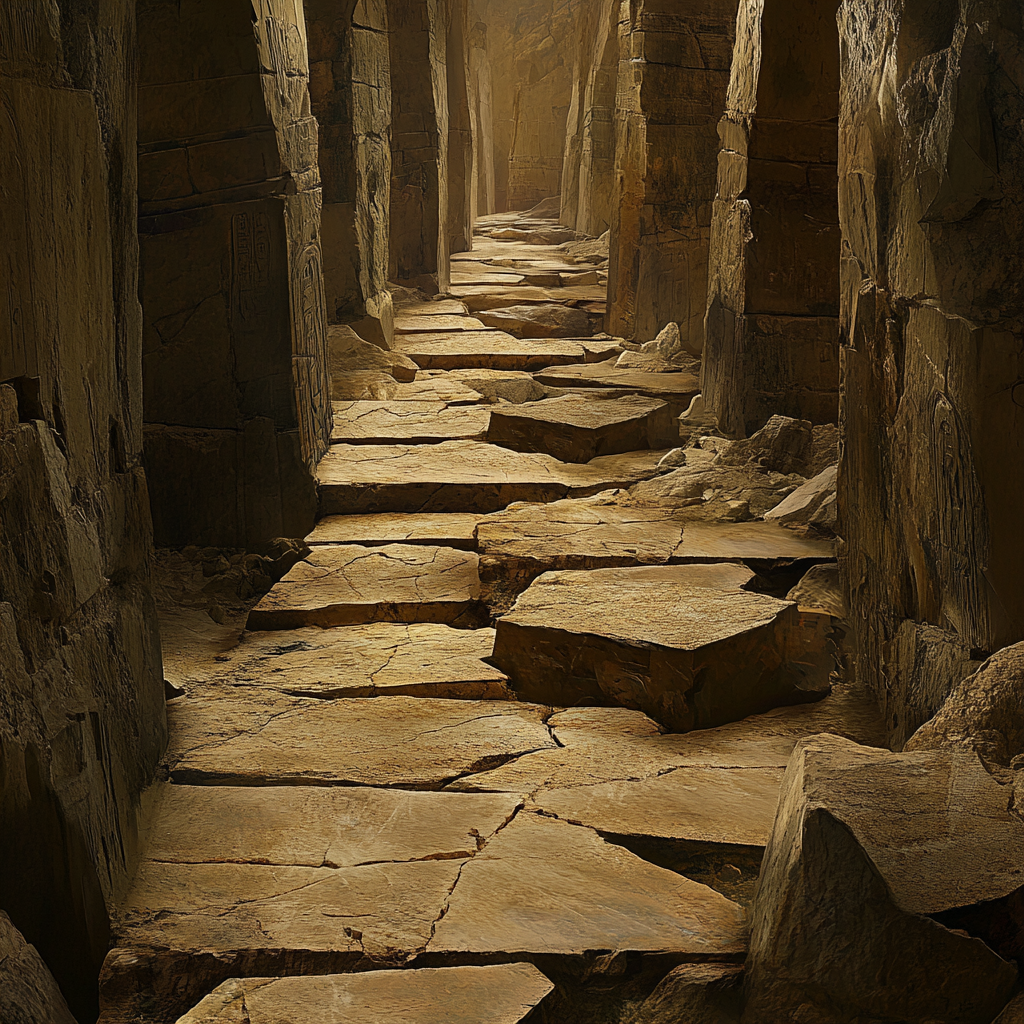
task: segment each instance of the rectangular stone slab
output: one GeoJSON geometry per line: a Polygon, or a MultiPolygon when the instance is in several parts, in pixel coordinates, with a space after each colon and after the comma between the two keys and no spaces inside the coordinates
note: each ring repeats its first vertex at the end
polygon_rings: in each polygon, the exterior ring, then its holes
{"type": "Polygon", "coordinates": [[[767,562],[812,559],[826,561],[835,558],[835,546],[832,540],[803,537],[774,523],[756,521],[747,523],[718,523],[688,522],[679,545],[672,555],[672,561],[689,562],[728,562],[732,561],[767,562]]]}
{"type": "Polygon", "coordinates": [[[219,655],[213,664],[203,664],[199,680],[205,693],[257,686],[296,696],[329,698],[402,695],[459,699],[508,699],[511,695],[504,673],[483,660],[493,653],[494,633],[492,629],[469,630],[424,623],[375,623],[324,629],[310,627],[286,632],[246,632],[235,647],[219,655]]]}
{"type": "Polygon", "coordinates": [[[566,462],[585,463],[596,457],[648,449],[665,449],[678,442],[679,432],[668,405],[656,399],[634,397],[596,402],[570,395],[510,407],[496,406],[492,411],[487,436],[488,441],[516,451],[546,453],[566,462]]]}
{"type": "Polygon", "coordinates": [[[432,790],[475,771],[488,770],[526,752],[556,746],[544,723],[548,708],[519,702],[438,700],[405,696],[327,700],[286,696],[278,692],[238,689],[226,696],[182,697],[168,705],[171,741],[165,760],[172,781],[183,784],[250,785],[370,785],[432,790]]]}
{"type": "Polygon", "coordinates": [[[399,321],[414,317],[423,316],[467,315],[467,309],[464,303],[457,300],[446,299],[442,300],[422,302],[412,302],[395,307],[395,313],[396,330],[399,321]]]}
{"type": "Polygon", "coordinates": [[[441,374],[426,376],[420,370],[416,380],[408,383],[398,383],[389,388],[387,399],[395,401],[417,401],[438,402],[453,406],[478,404],[484,402],[485,396],[475,391],[463,383],[441,374]]]}
{"type": "Polygon", "coordinates": [[[654,475],[661,454],[652,451],[599,458],[585,465],[566,464],[546,455],[514,452],[497,446],[469,441],[455,441],[426,446],[334,445],[318,466],[321,515],[385,512],[494,512],[516,501],[551,501],[571,495],[591,495],[613,487],[625,487],[654,475]]]}
{"type": "Polygon", "coordinates": [[[544,288],[521,285],[513,288],[498,288],[493,285],[478,285],[461,284],[452,286],[451,292],[463,301],[471,312],[475,312],[517,304],[577,303],[602,302],[606,300],[606,287],[600,285],[553,288],[544,288]]]}
{"type": "Polygon", "coordinates": [[[522,594],[509,614],[498,619],[494,658],[521,697],[566,706],[594,700],[637,708],[674,731],[709,728],[782,705],[817,699],[829,691],[824,649],[819,654],[819,662],[803,669],[803,620],[795,604],[741,589],[754,575],[743,566],[714,564],[545,573],[522,594]]]}
{"type": "Polygon", "coordinates": [[[383,513],[367,515],[333,516],[320,520],[314,530],[306,539],[307,545],[334,544],[357,544],[367,546],[378,546],[397,543],[437,545],[468,550],[475,550],[475,530],[481,516],[470,513],[383,513]]]}
{"type": "Polygon", "coordinates": [[[555,366],[535,373],[536,379],[542,384],[558,387],[605,387],[628,388],[639,394],[662,399],[689,400],[701,391],[698,378],[690,373],[650,373],[634,370],[616,368],[614,359],[605,362],[555,366]]]}
{"type": "Polygon", "coordinates": [[[409,357],[422,369],[443,370],[481,368],[525,370],[535,370],[556,365],[577,363],[585,358],[585,350],[577,343],[554,339],[534,340],[520,340],[500,331],[482,332],[454,332],[446,334],[405,335],[396,340],[396,350],[409,357]]]}
{"type": "Polygon", "coordinates": [[[413,545],[390,545],[374,548],[357,545],[316,546],[305,560],[298,563],[249,611],[248,629],[293,629],[305,626],[327,627],[372,622],[436,622],[467,625],[482,624],[485,616],[481,607],[477,554],[448,548],[413,545]]]}
{"type": "Polygon", "coordinates": [[[487,329],[485,324],[477,318],[464,314],[448,315],[435,314],[431,315],[396,316],[395,325],[396,334],[402,335],[446,331],[483,331],[487,329]]]}
{"type": "Polygon", "coordinates": [[[437,1024],[439,1011],[447,1024],[521,1024],[550,996],[554,986],[534,965],[516,964],[370,972],[320,977],[230,980],[221,985],[176,1024],[295,1024],[300,1021],[342,1021],[346,1024],[437,1024]]]}
{"type": "Polygon", "coordinates": [[[474,858],[466,863],[426,951],[428,955],[507,954],[578,956],[592,952],[630,951],[727,959],[742,957],[745,947],[743,912],[736,904],[704,885],[642,860],[622,848],[605,842],[592,831],[523,811],[474,858]]]}
{"type": "Polygon", "coordinates": [[[442,402],[374,401],[334,402],[333,443],[366,444],[405,443],[411,444],[432,443],[455,439],[484,439],[490,420],[490,409],[475,405],[450,406],[442,402]]]}

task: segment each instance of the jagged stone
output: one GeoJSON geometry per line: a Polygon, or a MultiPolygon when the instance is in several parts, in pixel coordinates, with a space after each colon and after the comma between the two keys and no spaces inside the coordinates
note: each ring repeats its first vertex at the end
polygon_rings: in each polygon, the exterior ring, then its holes
{"type": "Polygon", "coordinates": [[[678,440],[678,430],[669,406],[664,401],[640,397],[593,402],[578,396],[568,395],[509,408],[496,408],[492,411],[487,436],[488,442],[522,452],[544,452],[564,462],[585,463],[597,457],[647,449],[666,449],[678,440]]]}
{"type": "Polygon", "coordinates": [[[818,737],[801,742],[786,773],[778,816],[765,859],[753,913],[746,985],[749,996],[743,1020],[752,1024],[787,1019],[797,1012],[808,1022],[901,1020],[914,1022],[992,1020],[1006,1004],[1017,980],[1017,970],[980,941],[921,916],[1020,884],[1021,864],[1013,866],[1013,881],[993,867],[1007,864],[1022,847],[1019,839],[1009,841],[1011,829],[1024,829],[1019,821],[1012,824],[1000,788],[971,756],[934,753],[903,755],[863,748],[835,737],[818,737]]]}
{"type": "Polygon", "coordinates": [[[919,728],[906,743],[904,750],[909,751],[965,748],[975,751],[987,765],[1008,768],[1024,751],[1024,644],[1017,644],[999,651],[953,689],[934,717],[919,728]]]}
{"type": "MultiPolygon", "coordinates": [[[[585,311],[559,304],[538,304],[493,309],[477,314],[485,325],[507,331],[518,338],[575,338],[588,335],[591,329],[590,317],[585,311]]],[[[563,283],[556,279],[557,287],[563,283]]],[[[578,282],[585,285],[592,282],[578,282]]]]}
{"type": "Polygon", "coordinates": [[[548,709],[536,705],[503,701],[465,701],[397,696],[326,700],[286,695],[254,687],[247,691],[239,688],[227,696],[185,697],[167,705],[172,725],[172,740],[165,759],[172,781],[185,784],[262,785],[371,785],[436,790],[470,772],[487,770],[525,753],[556,745],[544,724],[548,709]]]}
{"type": "Polygon", "coordinates": [[[293,630],[285,634],[248,631],[234,647],[218,655],[213,664],[190,665],[178,680],[191,691],[201,694],[258,686],[291,695],[332,699],[341,697],[410,696],[477,700],[510,698],[506,675],[483,660],[493,652],[494,634],[492,629],[468,630],[430,623],[375,623],[326,629],[314,627],[293,630]]]}
{"type": "Polygon", "coordinates": [[[481,516],[469,513],[383,513],[369,515],[331,516],[321,519],[314,530],[306,539],[307,545],[336,544],[355,544],[373,547],[399,543],[435,545],[443,547],[471,550],[475,548],[475,530],[481,516]]]}
{"type": "Polygon", "coordinates": [[[28,943],[13,925],[5,912],[0,911],[0,1019],[8,1024],[76,1024],[75,1018],[70,1011],[58,985],[34,946],[28,943]]]}
{"type": "Polygon", "coordinates": [[[368,972],[357,974],[299,978],[232,980],[222,984],[180,1020],[179,1024],[283,1024],[299,1019],[344,1019],[347,1024],[435,1024],[440,1006],[449,1024],[517,1024],[528,1019],[554,989],[552,983],[531,964],[368,972]]]}
{"type": "Polygon", "coordinates": [[[698,964],[684,964],[672,970],[637,1011],[629,1024],[739,1024],[743,1006],[742,982],[743,968],[738,965],[698,964]]]}
{"type": "Polygon", "coordinates": [[[344,387],[345,378],[351,374],[377,371],[390,375],[398,382],[408,382],[416,379],[417,365],[401,353],[363,340],[350,326],[336,325],[327,329],[330,376],[338,385],[331,390],[336,391],[344,387]]]}
{"type": "Polygon", "coordinates": [[[813,444],[813,426],[811,422],[778,415],[771,417],[766,424],[749,438],[737,441],[730,447],[723,460],[726,464],[739,465],[752,461],[757,462],[769,470],[784,474],[804,473],[813,444]]]}
{"type": "Polygon", "coordinates": [[[361,443],[378,444],[396,443],[417,444],[457,439],[479,440],[486,436],[491,413],[485,408],[471,405],[449,406],[439,402],[335,402],[334,403],[334,425],[331,443],[357,444],[361,443]]]}
{"type": "Polygon", "coordinates": [[[686,372],[698,377],[700,372],[700,361],[689,357],[676,357],[671,360],[656,352],[650,352],[627,350],[620,354],[615,364],[616,368],[622,370],[630,370],[647,373],[671,373],[686,372]]]}
{"type": "Polygon", "coordinates": [[[451,378],[459,381],[479,392],[492,402],[503,401],[516,405],[537,401],[547,396],[546,389],[536,382],[530,373],[520,370],[480,369],[460,369],[448,371],[451,378]]]}
{"type": "Polygon", "coordinates": [[[645,452],[599,458],[586,465],[564,464],[546,455],[514,452],[478,442],[458,441],[426,446],[334,446],[319,466],[321,514],[397,511],[422,511],[493,512],[517,501],[550,501],[570,495],[587,496],[614,487],[623,487],[654,474],[658,453],[645,452]]]}
{"type": "Polygon", "coordinates": [[[742,955],[745,944],[743,913],[739,906],[705,886],[646,862],[623,849],[603,841],[592,831],[522,811],[484,847],[484,851],[465,865],[427,948],[428,954],[488,954],[513,952],[530,955],[580,956],[592,951],[687,954],[726,958],[742,955]]]}
{"type": "Polygon", "coordinates": [[[829,662],[821,629],[806,621],[795,605],[740,589],[753,578],[751,570],[733,565],[651,567],[546,573],[518,598],[511,612],[498,620],[494,657],[520,695],[565,706],[595,700],[639,709],[676,731],[715,726],[784,704],[818,699],[828,691],[829,662]]]}
{"type": "Polygon", "coordinates": [[[836,619],[845,619],[847,612],[846,602],[839,575],[838,564],[824,564],[812,567],[790,591],[787,595],[787,600],[795,601],[801,608],[818,609],[827,612],[836,619]]]}
{"type": "Polygon", "coordinates": [[[404,335],[396,341],[397,350],[408,357],[421,369],[445,370],[480,368],[503,370],[526,370],[579,362],[586,355],[580,343],[555,339],[541,340],[520,340],[504,332],[495,330],[484,332],[454,332],[447,334],[404,335]]]}
{"type": "Polygon", "coordinates": [[[318,545],[274,586],[249,613],[247,628],[277,630],[313,626],[325,627],[373,622],[427,622],[457,624],[481,624],[480,586],[476,553],[434,546],[394,544],[376,548],[353,545],[318,545]]]}
{"type": "Polygon", "coordinates": [[[831,466],[795,490],[776,506],[764,514],[765,521],[774,522],[789,527],[826,526],[834,522],[834,513],[836,497],[837,466],[831,466]],[[826,517],[829,509],[833,510],[831,521],[826,517]]]}

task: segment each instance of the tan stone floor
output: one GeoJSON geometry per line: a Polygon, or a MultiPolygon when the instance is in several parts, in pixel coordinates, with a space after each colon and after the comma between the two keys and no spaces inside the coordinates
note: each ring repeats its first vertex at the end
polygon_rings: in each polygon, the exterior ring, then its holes
{"type": "Polygon", "coordinates": [[[282,1024],[301,1020],[475,1024],[620,1022],[671,968],[683,962],[740,963],[747,947],[745,914],[773,820],[783,769],[798,738],[825,732],[880,745],[881,724],[871,705],[843,683],[827,694],[819,676],[794,684],[792,665],[813,676],[809,649],[832,625],[828,613],[743,589],[764,565],[808,566],[832,560],[831,546],[762,521],[709,523],[687,519],[693,498],[631,504],[626,488],[657,477],[664,450],[678,445],[678,414],[697,390],[693,373],[615,368],[622,346],[605,338],[530,338],[532,320],[562,302],[597,324],[604,299],[602,268],[572,263],[559,248],[492,239],[483,233],[515,217],[482,221],[476,251],[454,257],[453,298],[398,309],[396,346],[421,368],[394,400],[337,403],[335,442],[321,469],[323,517],[309,541],[312,552],[253,606],[244,632],[187,610],[166,621],[168,679],[184,692],[168,702],[171,734],[163,781],[152,791],[142,867],[121,908],[101,983],[105,1024],[282,1024]],[[468,313],[516,307],[517,337],[468,313]]]}

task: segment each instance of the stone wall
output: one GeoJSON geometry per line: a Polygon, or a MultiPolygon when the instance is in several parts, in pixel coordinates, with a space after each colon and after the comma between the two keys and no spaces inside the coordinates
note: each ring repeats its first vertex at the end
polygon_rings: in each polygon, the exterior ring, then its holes
{"type": "Polygon", "coordinates": [[[598,237],[610,228],[615,165],[615,127],[614,120],[619,59],[618,27],[620,0],[595,0],[584,5],[577,15],[577,33],[573,72],[572,95],[567,123],[561,192],[562,205],[561,220],[564,225],[581,233],[598,237]]]}
{"type": "Polygon", "coordinates": [[[707,271],[718,146],[717,124],[724,111],[735,32],[737,0],[623,0],[619,22],[620,56],[616,110],[616,163],[609,273],[609,332],[638,341],[651,341],[668,322],[677,322],[687,348],[700,350],[707,297],[707,271]]]}
{"type": "Polygon", "coordinates": [[[726,435],[746,436],[761,428],[773,414],[783,414],[820,423],[835,423],[838,415],[838,327],[839,235],[836,173],[839,90],[839,56],[834,3],[811,0],[742,0],[726,112],[718,129],[722,141],[712,225],[702,394],[726,435]]]}
{"type": "Polygon", "coordinates": [[[449,136],[447,51],[448,35],[447,0],[394,0],[389,10],[392,111],[392,150],[390,264],[389,278],[393,281],[413,281],[429,274],[436,290],[447,291],[449,283],[448,180],[448,148],[449,136]]]}
{"type": "Polygon", "coordinates": [[[1019,524],[1024,491],[1024,146],[1024,16],[1018,0],[882,0],[868,19],[860,1],[840,5],[842,72],[839,173],[843,248],[841,269],[842,389],[841,424],[844,440],[839,486],[844,577],[851,601],[860,675],[872,683],[883,703],[891,738],[898,745],[933,712],[972,659],[1024,638],[1024,547],[1019,524]]]}
{"type": "Polygon", "coordinates": [[[392,170],[390,56],[386,0],[304,0],[308,38],[312,111],[319,125],[323,207],[322,217],[324,273],[328,319],[332,323],[350,323],[364,339],[389,348],[393,338],[393,307],[386,280],[389,266],[390,188],[392,170]]]}
{"type": "Polygon", "coordinates": [[[134,3],[68,4],[42,0],[0,3],[0,454],[0,906],[48,963],[79,1021],[93,1020],[97,1012],[96,978],[108,939],[108,907],[121,895],[135,865],[140,794],[151,780],[165,742],[164,690],[149,579],[150,525],[142,452],[141,320],[137,298],[136,133],[133,79],[134,3]]]}
{"type": "Polygon", "coordinates": [[[143,359],[146,453],[157,543],[168,547],[193,543],[258,550],[275,536],[303,536],[312,524],[315,510],[314,468],[327,445],[330,430],[316,125],[310,111],[305,30],[301,10],[287,0],[182,0],[177,4],[139,0],[139,220],[144,341],[143,359]]]}

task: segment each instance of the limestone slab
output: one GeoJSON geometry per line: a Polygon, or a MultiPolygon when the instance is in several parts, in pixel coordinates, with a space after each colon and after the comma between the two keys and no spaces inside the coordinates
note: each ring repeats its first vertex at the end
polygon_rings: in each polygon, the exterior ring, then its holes
{"type": "Polygon", "coordinates": [[[490,419],[489,409],[471,405],[450,406],[440,402],[396,401],[390,402],[372,401],[335,402],[332,442],[353,444],[412,443],[430,443],[455,439],[483,439],[486,435],[490,419]]]}
{"type": "Polygon", "coordinates": [[[429,446],[334,445],[318,466],[321,515],[381,512],[494,512],[516,501],[551,501],[571,495],[585,496],[616,487],[625,487],[654,475],[661,453],[647,452],[601,457],[583,465],[565,464],[547,455],[514,452],[497,446],[469,441],[453,441],[429,446]]]}
{"type": "Polygon", "coordinates": [[[492,411],[487,434],[488,441],[517,451],[546,453],[566,462],[584,463],[599,456],[649,449],[669,448],[678,441],[678,427],[667,404],[656,399],[635,397],[604,401],[590,401],[579,396],[569,395],[533,402],[513,408],[497,408],[492,411]]]}
{"type": "Polygon", "coordinates": [[[494,662],[508,674],[513,688],[524,697],[566,706],[594,700],[637,708],[676,731],[716,726],[782,705],[820,698],[827,692],[829,670],[822,640],[818,649],[804,650],[804,624],[795,604],[741,589],[753,576],[742,566],[716,565],[601,569],[588,572],[549,572],[540,577],[517,600],[511,612],[498,620],[494,662]]]}
{"type": "Polygon", "coordinates": [[[187,784],[260,785],[362,785],[436,789],[467,773],[494,768],[527,752],[556,746],[544,723],[548,713],[545,707],[516,702],[442,700],[401,696],[327,700],[290,696],[253,689],[228,695],[179,699],[168,705],[172,741],[165,759],[172,781],[187,784]]]}
{"type": "MultiPolygon", "coordinates": [[[[555,337],[570,338],[590,334],[590,318],[585,311],[557,303],[513,306],[479,312],[479,319],[489,327],[504,330],[519,338],[550,338],[555,337]]],[[[555,286],[561,288],[561,283],[556,277],[555,286]]]]}
{"type": "Polygon", "coordinates": [[[425,316],[438,316],[467,315],[466,305],[460,301],[449,299],[442,300],[438,299],[424,302],[420,301],[408,302],[396,307],[395,312],[396,331],[399,322],[412,317],[425,316]]]}
{"type": "Polygon", "coordinates": [[[755,521],[746,523],[687,522],[681,542],[672,556],[673,561],[690,562],[776,562],[794,560],[813,560],[829,561],[835,558],[835,545],[833,540],[803,537],[773,523],[755,521]]]}
{"type": "Polygon", "coordinates": [[[373,622],[435,622],[468,624],[480,617],[478,559],[475,553],[440,547],[413,545],[387,545],[377,548],[354,545],[318,545],[305,560],[296,564],[249,612],[248,629],[292,629],[304,626],[334,626],[373,622]]]}
{"type": "Polygon", "coordinates": [[[395,326],[396,334],[403,335],[408,334],[429,333],[443,331],[481,331],[486,330],[487,325],[481,320],[466,314],[434,314],[432,315],[396,316],[395,326]]]}
{"type": "Polygon", "coordinates": [[[398,543],[435,545],[470,550],[476,549],[475,532],[481,516],[471,513],[385,513],[367,515],[329,516],[321,520],[306,539],[307,545],[336,544],[355,544],[367,546],[379,546],[398,543]]]}
{"type": "Polygon", "coordinates": [[[544,384],[557,387],[609,387],[628,388],[639,394],[665,399],[689,400],[701,391],[698,377],[686,372],[672,373],[652,373],[616,367],[614,358],[604,362],[554,366],[534,374],[537,380],[544,384]]]}
{"type": "Polygon", "coordinates": [[[396,341],[396,349],[423,369],[448,370],[466,368],[479,368],[531,370],[558,365],[577,363],[585,357],[584,349],[579,344],[555,339],[537,340],[520,340],[501,331],[475,332],[464,331],[441,334],[404,335],[396,341]]]}
{"type": "Polygon", "coordinates": [[[399,383],[388,389],[387,398],[396,401],[416,401],[439,402],[448,405],[471,405],[483,402],[486,397],[463,383],[442,373],[426,373],[418,371],[416,380],[406,383],[399,383]]]}
{"type": "Polygon", "coordinates": [[[523,811],[465,865],[426,951],[439,954],[468,954],[509,953],[578,956],[591,952],[629,951],[728,958],[741,957],[745,947],[743,913],[738,906],[704,885],[648,863],[619,847],[603,842],[594,832],[523,811]]]}
{"type": "Polygon", "coordinates": [[[507,699],[510,694],[504,673],[483,661],[493,652],[494,630],[469,630],[428,623],[373,623],[324,629],[311,627],[293,630],[284,635],[277,632],[246,632],[238,644],[198,670],[204,693],[217,689],[259,687],[292,695],[323,698],[401,695],[463,699],[507,699]]]}
{"type": "Polygon", "coordinates": [[[516,1024],[527,1019],[554,989],[552,983],[532,964],[503,965],[371,972],[320,977],[233,980],[223,983],[177,1024],[293,1024],[298,1020],[343,1021],[347,1024],[436,1024],[440,1012],[447,1024],[516,1024]]]}
{"type": "Polygon", "coordinates": [[[600,285],[553,288],[544,288],[522,285],[512,288],[501,288],[485,284],[453,284],[452,293],[462,300],[472,313],[519,304],[584,303],[606,301],[606,288],[600,285]]]}

